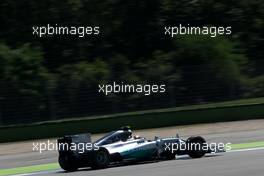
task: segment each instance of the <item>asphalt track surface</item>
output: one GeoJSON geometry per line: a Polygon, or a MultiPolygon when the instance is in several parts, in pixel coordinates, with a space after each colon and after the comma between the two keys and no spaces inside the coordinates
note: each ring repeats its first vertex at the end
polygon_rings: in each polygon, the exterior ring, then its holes
{"type": "Polygon", "coordinates": [[[140,164],[134,165],[114,167],[102,170],[91,170],[87,169],[71,173],[66,173],[61,171],[45,173],[46,174],[36,174],[39,175],[49,175],[86,176],[94,176],[92,175],[101,176],[162,176],[226,176],[263,176],[264,172],[264,150],[254,150],[252,151],[248,151],[232,152],[214,156],[208,156],[203,158],[197,159],[191,159],[188,157],[183,157],[179,159],[170,161],[165,161],[153,163],[140,164]]]}
{"type": "MultiPolygon", "coordinates": [[[[256,150],[231,152],[216,155],[210,155],[206,157],[198,159],[192,159],[186,156],[181,157],[171,161],[154,162],[123,166],[113,167],[101,170],[96,170],[84,169],[71,173],[67,173],[60,170],[54,171],[41,172],[32,174],[24,174],[27,175],[77,175],[116,176],[136,176],[140,175],[145,176],[152,175],[150,176],[163,175],[168,176],[172,175],[187,176],[231,176],[264,176],[264,149],[260,149],[256,150]]],[[[215,132],[210,132],[207,134],[203,131],[196,131],[210,142],[221,142],[242,143],[258,141],[264,141],[264,126],[259,125],[257,121],[256,125],[252,124],[254,128],[242,130],[241,129],[232,131],[222,132],[217,131],[215,132]],[[254,127],[258,125],[258,129],[254,127]]],[[[41,154],[34,152],[24,152],[26,153],[6,154],[7,155],[0,154],[0,169],[12,168],[24,166],[38,165],[39,164],[53,163],[57,161],[57,152],[48,152],[41,154]]],[[[188,132],[184,134],[183,138],[189,136],[188,132]]],[[[171,133],[169,128],[164,131],[171,133]]],[[[143,131],[142,134],[150,135],[148,133],[143,131]]],[[[208,130],[210,127],[206,127],[208,130]]]]}

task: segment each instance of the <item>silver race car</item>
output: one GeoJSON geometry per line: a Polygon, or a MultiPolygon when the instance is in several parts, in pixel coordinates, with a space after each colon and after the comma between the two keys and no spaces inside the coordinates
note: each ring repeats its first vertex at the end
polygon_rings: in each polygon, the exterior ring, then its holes
{"type": "Polygon", "coordinates": [[[205,139],[199,136],[190,137],[186,140],[179,138],[180,136],[164,138],[155,137],[154,140],[149,140],[143,137],[135,136],[134,137],[130,127],[123,127],[115,131],[113,131],[92,143],[90,134],[82,134],[65,136],[58,140],[59,162],[61,168],[67,171],[74,171],[79,168],[90,167],[94,169],[99,169],[108,167],[110,165],[126,163],[147,161],[168,160],[175,159],[175,155],[188,155],[192,158],[198,158],[202,157],[207,153],[225,152],[224,148],[219,148],[215,146],[212,146],[206,143],[205,139]]]}

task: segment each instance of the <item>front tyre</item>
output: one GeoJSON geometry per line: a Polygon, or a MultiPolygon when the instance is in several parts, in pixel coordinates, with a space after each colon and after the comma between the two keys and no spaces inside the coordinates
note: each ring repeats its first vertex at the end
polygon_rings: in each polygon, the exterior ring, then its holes
{"type": "Polygon", "coordinates": [[[195,136],[197,137],[192,137],[188,138],[186,142],[188,149],[187,151],[189,156],[192,158],[200,158],[204,156],[206,152],[206,150],[204,150],[204,145],[205,147],[206,143],[205,139],[199,136],[195,136]]]}
{"type": "Polygon", "coordinates": [[[110,156],[108,151],[106,149],[102,148],[97,151],[95,151],[93,158],[92,169],[99,169],[106,168],[109,164],[110,160],[110,156]]]}
{"type": "Polygon", "coordinates": [[[74,162],[72,158],[66,155],[59,155],[59,159],[58,160],[60,167],[64,170],[68,172],[72,172],[77,170],[78,168],[74,162]]]}

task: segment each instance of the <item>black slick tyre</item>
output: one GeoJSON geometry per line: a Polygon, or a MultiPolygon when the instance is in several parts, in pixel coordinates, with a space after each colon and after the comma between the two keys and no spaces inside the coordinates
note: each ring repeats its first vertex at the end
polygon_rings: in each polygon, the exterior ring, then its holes
{"type": "Polygon", "coordinates": [[[206,152],[206,150],[204,150],[204,145],[205,147],[206,143],[205,139],[199,136],[194,136],[196,137],[191,137],[187,139],[186,143],[188,148],[187,150],[188,154],[191,158],[200,158],[204,156],[206,152]]]}
{"type": "Polygon", "coordinates": [[[78,167],[77,167],[75,162],[74,162],[72,158],[66,155],[59,155],[59,159],[58,160],[60,167],[64,170],[68,172],[72,172],[78,170],[78,167]]]}
{"type": "Polygon", "coordinates": [[[96,150],[93,156],[93,161],[92,166],[91,164],[92,169],[100,169],[108,167],[110,161],[110,157],[109,153],[106,149],[103,148],[99,149],[97,152],[96,150]]]}

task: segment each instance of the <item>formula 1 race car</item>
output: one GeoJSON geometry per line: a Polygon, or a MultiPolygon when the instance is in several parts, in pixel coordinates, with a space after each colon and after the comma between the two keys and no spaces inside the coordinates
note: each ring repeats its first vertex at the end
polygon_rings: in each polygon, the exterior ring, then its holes
{"type": "Polygon", "coordinates": [[[94,142],[91,142],[90,134],[82,134],[65,136],[58,140],[59,163],[62,169],[66,171],[74,171],[79,168],[90,167],[93,169],[99,169],[108,167],[110,165],[131,162],[153,161],[162,160],[174,160],[176,155],[188,155],[192,158],[198,158],[203,157],[206,153],[219,152],[224,152],[224,148],[220,149],[214,145],[214,147],[210,146],[206,143],[205,139],[199,136],[190,137],[186,140],[181,139],[178,135],[176,137],[164,138],[155,137],[155,140],[148,140],[142,137],[132,135],[132,130],[128,127],[123,127],[115,131],[113,131],[94,142]]]}

